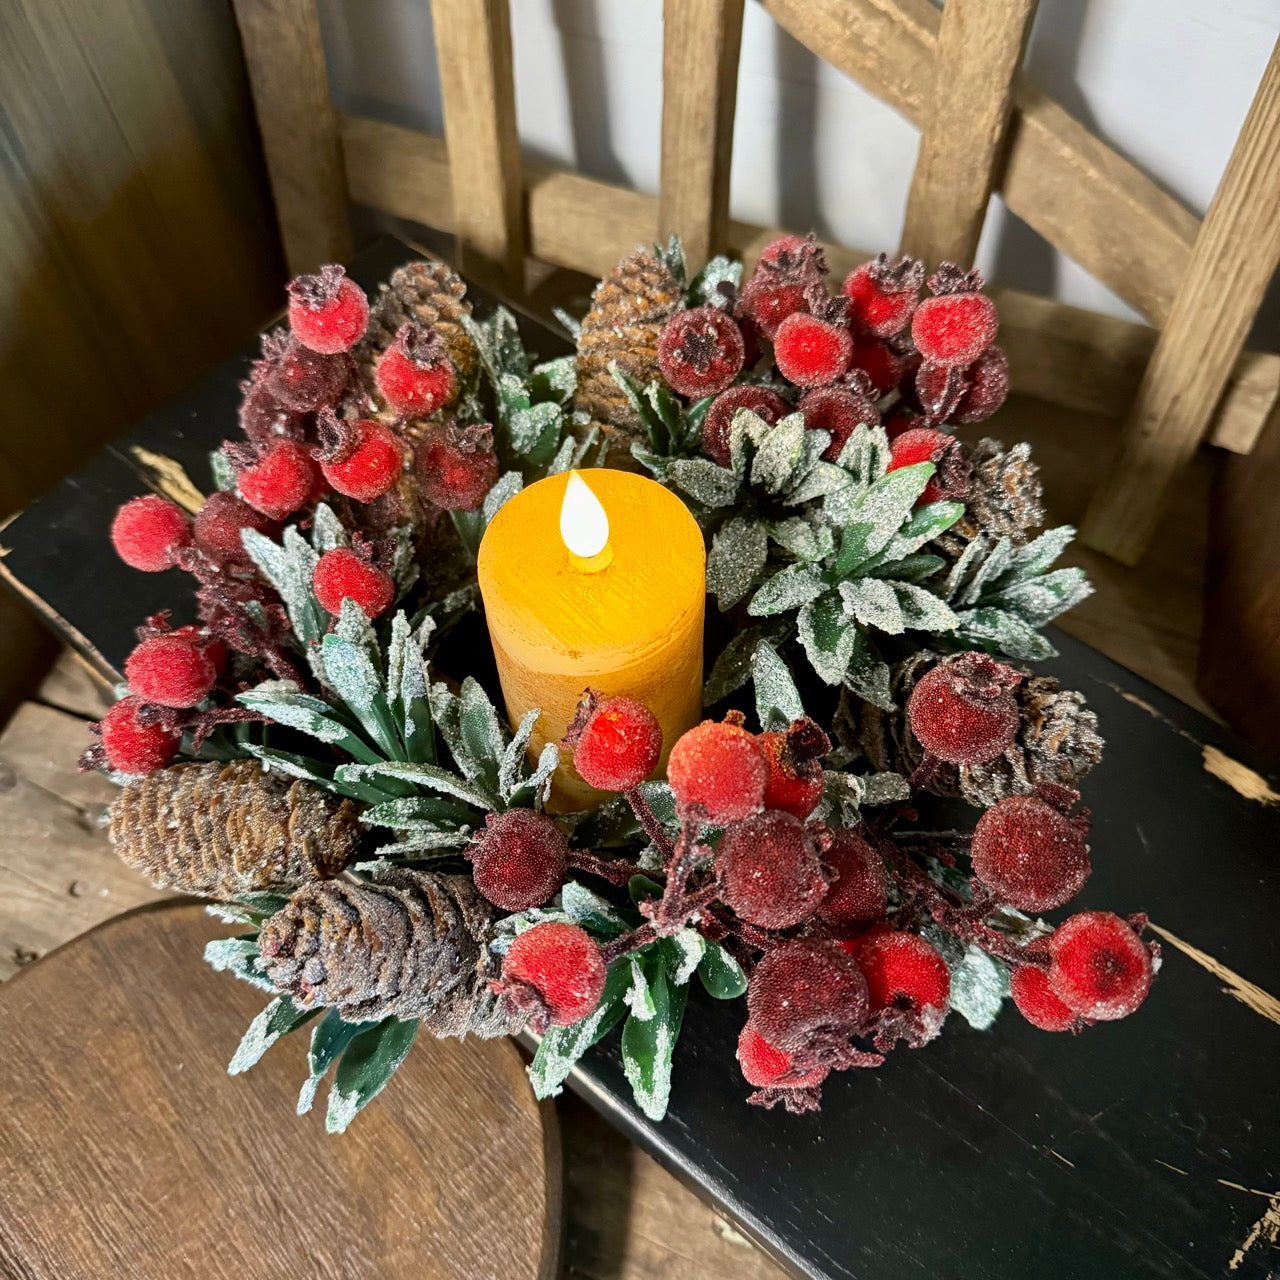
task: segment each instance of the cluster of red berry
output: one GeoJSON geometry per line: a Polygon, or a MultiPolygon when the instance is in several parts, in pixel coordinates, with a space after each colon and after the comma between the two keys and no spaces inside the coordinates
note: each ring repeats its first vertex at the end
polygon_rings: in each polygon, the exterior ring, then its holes
{"type": "MultiPolygon", "coordinates": [[[[818,1105],[818,1087],[832,1070],[877,1065],[899,1041],[916,1048],[936,1036],[949,1009],[951,979],[947,962],[920,932],[928,925],[987,951],[1010,967],[1013,1001],[1032,1025],[1049,1030],[1073,1030],[1134,1012],[1150,988],[1155,950],[1138,937],[1144,922],[1095,911],[1076,914],[1052,932],[1002,933],[991,921],[1009,908],[1035,913],[1061,906],[1078,892],[1089,873],[1087,814],[1070,815],[1076,794],[1050,788],[1001,800],[982,814],[971,836],[952,839],[968,847],[973,875],[967,896],[934,881],[926,867],[930,856],[955,867],[955,850],[896,828],[907,807],[853,828],[833,828],[813,818],[824,794],[827,735],[807,718],[780,732],[750,733],[737,713],[686,731],[671,748],[667,771],[681,829],[674,841],[658,825],[637,788],[661,758],[662,734],[651,712],[631,699],[587,697],[568,738],[577,771],[595,787],[624,792],[665,860],[663,896],[640,905],[647,922],[601,949],[583,928],[559,922],[538,924],[515,938],[496,986],[541,1029],[581,1021],[601,1000],[608,962],[692,924],[707,938],[725,945],[749,974],[748,1019],[739,1039],[738,1058],[756,1103],[802,1111],[818,1105]]],[[[937,665],[918,683],[909,708],[911,726],[932,761],[971,764],[989,761],[1010,745],[1018,728],[1017,673],[984,654],[964,653],[937,665]]],[[[571,865],[624,883],[635,865],[625,862],[613,878],[609,862],[574,852],[552,819],[524,811],[494,816],[471,850],[476,883],[488,899],[508,910],[521,910],[550,901],[571,865]]]]}
{"type": "MultiPolygon", "coordinates": [[[[437,334],[406,323],[372,366],[374,382],[394,422],[380,421],[359,377],[353,350],[366,334],[371,309],[363,291],[339,266],[327,266],[288,285],[288,329],[269,334],[246,382],[239,417],[246,440],[222,449],[235,471],[235,491],[214,491],[193,517],[156,494],[135,498],[121,506],[111,528],[112,543],[125,564],[148,573],[181,566],[196,576],[202,625],[165,632],[151,626],[125,665],[132,694],[112,709],[99,726],[100,744],[85,760],[128,773],[151,772],[173,760],[185,726],[208,721],[193,711],[209,697],[226,667],[228,649],[284,678],[301,677],[288,652],[288,624],[278,600],[257,574],[243,544],[246,529],[276,539],[285,520],[306,521],[315,503],[336,494],[358,523],[352,502],[368,508],[377,527],[390,527],[404,518],[394,491],[410,462],[422,497],[446,510],[475,510],[499,475],[491,428],[484,425],[461,427],[446,419],[418,432],[412,448],[402,428],[411,420],[429,418],[453,403],[460,387],[457,373],[437,334]]],[[[375,539],[353,536],[351,546],[326,550],[315,565],[312,586],[320,606],[334,616],[352,598],[370,618],[387,611],[396,596],[386,548],[375,539]]]]}
{"type": "MultiPolygon", "coordinates": [[[[919,298],[926,281],[923,264],[906,257],[891,261],[883,254],[851,271],[836,297],[828,291],[826,257],[814,238],[786,235],[768,244],[739,296],[677,312],[666,324],[658,344],[659,369],[670,388],[690,399],[713,397],[703,418],[702,447],[708,458],[728,467],[731,423],[738,409],[749,409],[770,424],[798,410],[808,428],[827,431],[832,440],[823,457],[834,462],[857,426],[883,423],[894,445],[894,467],[939,460],[953,442],[942,424],[983,422],[1002,405],[1008,390],[1007,360],[995,340],[999,317],[979,275],[944,263],[927,281],[931,296],[919,298]],[[745,371],[773,368],[784,382],[735,384],[745,371]]],[[[926,502],[945,495],[937,483],[926,502]]]]}

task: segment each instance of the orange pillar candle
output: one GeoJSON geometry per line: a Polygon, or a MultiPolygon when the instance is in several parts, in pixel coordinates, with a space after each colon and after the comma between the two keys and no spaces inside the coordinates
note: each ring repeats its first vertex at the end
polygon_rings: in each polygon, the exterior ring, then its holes
{"type": "MultiPolygon", "coordinates": [[[[542,709],[529,748],[535,757],[546,742],[560,742],[586,689],[636,698],[650,708],[663,728],[662,770],[673,741],[701,717],[703,615],[705,598],[705,549],[701,531],[681,500],[653,480],[628,472],[597,468],[583,475],[573,471],[539,481],[505,503],[488,527],[479,550],[478,577],[509,719],[514,726],[533,706],[542,709]]],[[[562,811],[585,807],[603,798],[577,776],[566,754],[553,781],[552,805],[562,811]]]]}

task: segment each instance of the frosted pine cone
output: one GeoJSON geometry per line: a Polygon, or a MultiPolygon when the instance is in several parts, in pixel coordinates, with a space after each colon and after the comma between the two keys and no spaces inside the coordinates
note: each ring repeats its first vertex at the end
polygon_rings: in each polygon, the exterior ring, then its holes
{"type": "Polygon", "coordinates": [[[360,836],[355,806],[350,800],[338,799],[304,781],[266,770],[255,760],[238,760],[225,763],[183,763],[128,782],[110,808],[109,834],[117,855],[160,887],[226,900],[243,893],[286,890],[305,882],[337,875],[354,857],[360,836]]]}
{"type": "MultiPolygon", "coordinates": [[[[940,765],[925,787],[937,795],[962,798],[979,807],[987,807],[1006,796],[1031,793],[1038,783],[1053,783],[1072,788],[1100,761],[1104,744],[1097,731],[1097,715],[1087,708],[1082,693],[1062,689],[1056,678],[1024,672],[1023,683],[1013,692],[1021,716],[1016,740],[996,758],[980,765],[940,765]]],[[[917,680],[939,660],[939,655],[925,650],[891,667],[890,694],[896,709],[887,713],[844,692],[836,718],[835,733],[841,743],[862,755],[876,769],[911,774],[924,756],[923,748],[911,732],[904,706],[917,680]]]]}
{"type": "Polygon", "coordinates": [[[346,1022],[417,1018],[438,1037],[475,1034],[487,1039],[520,1031],[523,1019],[513,1019],[488,984],[500,971],[488,948],[495,916],[467,875],[446,875],[389,867],[363,882],[334,881],[308,885],[296,891],[287,905],[264,923],[259,939],[263,971],[276,987],[303,1006],[334,1007],[346,1022]]]}
{"type": "Polygon", "coordinates": [[[1007,537],[1017,544],[1025,542],[1030,532],[1044,522],[1043,490],[1038,467],[1032,460],[1029,444],[1020,443],[1007,450],[996,439],[984,438],[972,444],[961,444],[961,453],[971,469],[970,487],[965,499],[966,511],[962,518],[931,545],[954,560],[980,532],[996,538],[1007,537]]]}
{"type": "Polygon", "coordinates": [[[636,437],[640,431],[640,420],[611,375],[608,366],[614,361],[642,385],[660,378],[657,360],[657,341],[664,324],[680,303],[681,291],[678,282],[664,264],[648,252],[640,249],[621,261],[597,286],[578,341],[576,408],[609,430],[636,437]]]}

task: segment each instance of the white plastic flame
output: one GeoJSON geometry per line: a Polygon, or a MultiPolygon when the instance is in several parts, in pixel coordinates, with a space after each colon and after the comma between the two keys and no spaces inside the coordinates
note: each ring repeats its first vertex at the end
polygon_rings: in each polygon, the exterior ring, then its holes
{"type": "Polygon", "coordinates": [[[562,539],[571,554],[582,559],[590,559],[604,551],[609,541],[609,523],[607,513],[598,499],[576,470],[571,470],[569,476],[560,512],[560,531],[562,539]]]}

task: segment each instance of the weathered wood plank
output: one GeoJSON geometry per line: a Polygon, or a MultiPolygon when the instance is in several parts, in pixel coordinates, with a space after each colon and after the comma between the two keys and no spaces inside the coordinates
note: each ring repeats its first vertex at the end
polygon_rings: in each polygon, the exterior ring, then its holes
{"type": "Polygon", "coordinates": [[[1081,535],[1088,544],[1132,565],[1140,558],[1172,493],[1172,484],[1204,436],[1211,415],[1243,347],[1251,323],[1280,258],[1280,45],[1278,41],[1202,227],[1189,267],[1141,384],[1120,452],[1086,516],[1081,535]]]}
{"type": "Polygon", "coordinates": [[[455,222],[464,270],[483,279],[522,293],[524,248],[520,149],[517,129],[508,0],[436,0],[432,7],[448,153],[453,189],[467,193],[465,200],[455,202],[455,222]]]}
{"type": "Polygon", "coordinates": [[[1014,79],[1023,58],[1038,0],[947,0],[938,33],[934,86],[924,117],[920,149],[909,194],[902,239],[902,252],[922,259],[930,266],[948,260],[969,269],[973,262],[991,194],[996,187],[1009,115],[1012,107],[1014,79]]]}
{"type": "Polygon", "coordinates": [[[346,183],[315,0],[234,0],[289,273],[309,272],[324,263],[346,261],[352,252],[346,183]]]}
{"type": "Polygon", "coordinates": [[[743,0],[666,0],[663,12],[663,89],[660,191],[658,207],[659,234],[664,240],[673,233],[681,235],[690,269],[696,271],[725,244],[729,217],[729,190],[738,63],[743,17],[743,0]]]}

